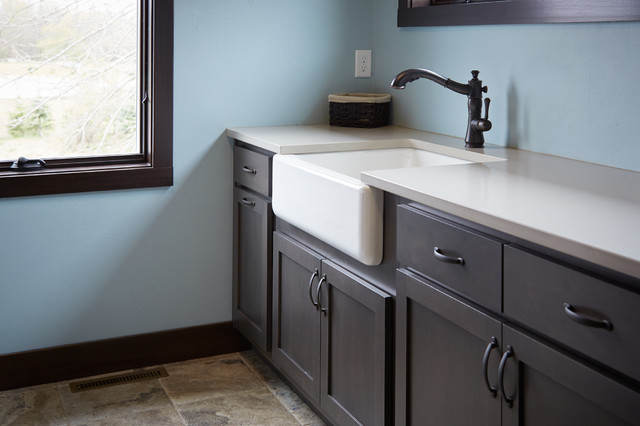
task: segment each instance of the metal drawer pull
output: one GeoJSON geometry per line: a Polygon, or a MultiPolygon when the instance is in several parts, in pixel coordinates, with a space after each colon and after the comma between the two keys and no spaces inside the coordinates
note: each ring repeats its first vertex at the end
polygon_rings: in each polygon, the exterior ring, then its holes
{"type": "Polygon", "coordinates": [[[250,174],[256,174],[256,170],[254,169],[252,169],[246,166],[243,166],[242,169],[243,172],[250,174]]]}
{"type": "Polygon", "coordinates": [[[314,280],[314,278],[318,276],[319,272],[317,268],[316,268],[310,278],[308,287],[309,297],[312,303],[316,308],[317,310],[318,306],[318,303],[313,299],[312,290],[312,284],[314,280]]]}
{"type": "Polygon", "coordinates": [[[612,330],[613,326],[611,322],[607,320],[594,319],[586,317],[576,312],[574,308],[571,304],[567,303],[563,303],[564,310],[566,315],[572,320],[580,324],[590,327],[599,328],[603,328],[607,330],[612,330]]]}
{"type": "Polygon", "coordinates": [[[504,353],[499,365],[498,378],[499,384],[501,391],[503,397],[509,408],[513,407],[514,396],[510,397],[506,395],[504,383],[504,372],[507,361],[509,357],[513,356],[513,350],[510,344],[507,347],[507,351],[504,353]]]}
{"type": "Polygon", "coordinates": [[[488,374],[488,363],[490,354],[492,350],[498,346],[496,337],[492,336],[491,340],[486,349],[484,353],[482,364],[483,366],[483,370],[484,380],[487,387],[491,395],[495,398],[497,394],[497,388],[493,386],[489,383],[488,374]]]}
{"type": "Polygon", "coordinates": [[[255,202],[247,199],[246,198],[242,198],[241,201],[244,205],[253,207],[255,206],[255,202]]]}
{"type": "Polygon", "coordinates": [[[455,264],[464,265],[465,262],[463,258],[459,257],[456,258],[444,255],[440,250],[438,247],[434,247],[434,248],[433,252],[435,257],[440,261],[447,263],[455,264]]]}
{"type": "Polygon", "coordinates": [[[321,288],[324,282],[328,281],[325,273],[320,280],[316,291],[316,297],[317,303],[322,313],[323,312],[326,316],[327,309],[322,307],[321,303],[320,294],[321,288]]]}

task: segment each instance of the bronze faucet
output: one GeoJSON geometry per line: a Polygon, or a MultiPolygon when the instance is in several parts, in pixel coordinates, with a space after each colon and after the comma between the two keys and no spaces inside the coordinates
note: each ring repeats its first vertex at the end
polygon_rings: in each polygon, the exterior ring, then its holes
{"type": "Polygon", "coordinates": [[[425,78],[435,82],[455,92],[468,96],[468,125],[465,140],[465,146],[471,148],[483,148],[484,140],[483,132],[490,130],[493,124],[488,120],[488,114],[490,101],[489,97],[484,99],[485,113],[485,117],[481,119],[482,103],[482,92],[487,93],[488,89],[487,86],[482,86],[482,81],[478,79],[479,71],[475,70],[471,71],[473,77],[466,85],[441,76],[431,71],[424,69],[408,69],[398,74],[391,82],[391,87],[397,89],[404,89],[406,84],[421,78],[425,78]]]}

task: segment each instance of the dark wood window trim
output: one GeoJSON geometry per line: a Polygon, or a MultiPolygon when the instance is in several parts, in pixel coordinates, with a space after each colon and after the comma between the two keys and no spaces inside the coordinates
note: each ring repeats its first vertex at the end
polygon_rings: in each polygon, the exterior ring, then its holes
{"type": "Polygon", "coordinates": [[[174,0],[146,0],[143,9],[149,7],[150,12],[142,14],[149,17],[148,31],[149,41],[143,41],[143,57],[152,63],[147,76],[149,80],[147,86],[149,102],[145,105],[148,109],[148,122],[140,124],[144,133],[142,154],[134,155],[48,160],[46,168],[37,171],[15,172],[9,169],[11,162],[0,162],[0,197],[10,197],[137,188],[171,186],[173,182],[173,10],[174,0]]]}
{"type": "Polygon", "coordinates": [[[635,21],[640,20],[640,1],[636,0],[482,0],[472,0],[468,3],[443,4],[429,0],[399,0],[398,17],[398,27],[506,24],[556,23],[585,22],[635,21]]]}

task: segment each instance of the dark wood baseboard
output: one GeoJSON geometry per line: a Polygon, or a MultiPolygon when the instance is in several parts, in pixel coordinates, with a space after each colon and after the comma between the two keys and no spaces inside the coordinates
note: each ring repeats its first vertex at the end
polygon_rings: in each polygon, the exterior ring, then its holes
{"type": "Polygon", "coordinates": [[[157,332],[62,346],[5,355],[0,355],[0,390],[4,390],[74,379],[113,372],[234,352],[250,349],[250,343],[234,329],[231,322],[219,323],[157,332]]]}

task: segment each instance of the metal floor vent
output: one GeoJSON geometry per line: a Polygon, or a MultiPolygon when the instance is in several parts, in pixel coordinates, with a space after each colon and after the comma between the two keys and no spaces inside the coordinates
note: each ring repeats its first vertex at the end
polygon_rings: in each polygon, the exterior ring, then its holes
{"type": "Polygon", "coordinates": [[[112,386],[155,379],[169,376],[164,367],[158,367],[153,369],[109,376],[91,380],[82,381],[71,383],[69,385],[72,393],[80,392],[89,390],[102,388],[112,386]]]}

